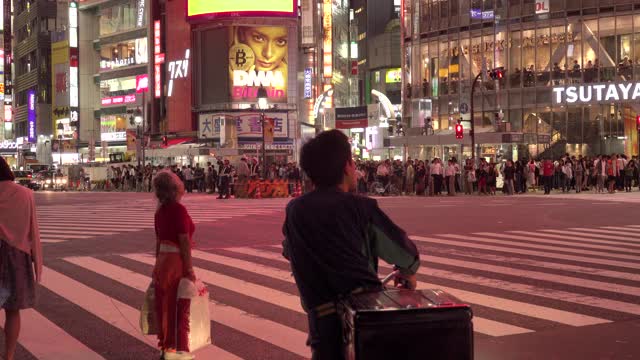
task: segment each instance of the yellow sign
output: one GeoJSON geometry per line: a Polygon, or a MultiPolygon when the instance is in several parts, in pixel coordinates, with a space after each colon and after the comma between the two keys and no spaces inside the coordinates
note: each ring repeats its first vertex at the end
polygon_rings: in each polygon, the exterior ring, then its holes
{"type": "Polygon", "coordinates": [[[291,0],[261,0],[259,1],[253,0],[188,0],[188,17],[203,15],[268,15],[293,16],[296,12],[297,1],[291,0]]]}
{"type": "Polygon", "coordinates": [[[385,78],[385,82],[388,83],[397,83],[401,82],[401,70],[400,68],[396,68],[394,69],[387,69],[385,78]]]}
{"type": "Polygon", "coordinates": [[[324,0],[323,7],[323,30],[324,34],[323,41],[323,49],[324,53],[323,64],[323,72],[325,78],[330,78],[333,76],[332,71],[333,66],[332,49],[332,0],[324,0]]]}

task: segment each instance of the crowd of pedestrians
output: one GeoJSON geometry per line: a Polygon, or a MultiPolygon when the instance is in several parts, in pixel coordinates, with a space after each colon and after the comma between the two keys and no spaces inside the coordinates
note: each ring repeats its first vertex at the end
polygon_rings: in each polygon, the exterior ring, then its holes
{"type": "MultiPolygon", "coordinates": [[[[205,166],[196,165],[172,165],[168,166],[158,165],[137,166],[125,164],[121,166],[112,165],[107,168],[105,189],[117,191],[127,191],[152,192],[152,181],[158,172],[166,169],[176,174],[183,183],[187,193],[195,192],[213,194],[218,193],[218,198],[230,198],[234,193],[234,187],[238,184],[243,184],[250,180],[257,180],[262,178],[262,168],[257,159],[250,159],[243,157],[236,165],[232,165],[229,160],[219,160],[214,164],[208,161],[205,166]]],[[[289,192],[293,193],[294,183],[301,181],[301,171],[295,162],[283,163],[272,163],[267,169],[265,179],[271,181],[284,180],[289,182],[289,192]]]]}
{"type": "Polygon", "coordinates": [[[601,155],[594,157],[571,156],[566,154],[559,158],[523,159],[517,161],[507,160],[495,162],[481,158],[477,163],[470,158],[460,163],[454,156],[447,161],[436,158],[429,160],[408,159],[405,163],[401,160],[365,161],[357,161],[358,193],[375,193],[374,189],[380,185],[386,194],[425,195],[430,196],[446,194],[452,196],[458,193],[488,195],[495,195],[498,189],[508,195],[540,191],[549,194],[554,190],[565,192],[574,191],[578,193],[592,190],[597,193],[622,191],[629,192],[635,187],[640,187],[640,174],[637,157],[630,158],[623,154],[601,155]]]}

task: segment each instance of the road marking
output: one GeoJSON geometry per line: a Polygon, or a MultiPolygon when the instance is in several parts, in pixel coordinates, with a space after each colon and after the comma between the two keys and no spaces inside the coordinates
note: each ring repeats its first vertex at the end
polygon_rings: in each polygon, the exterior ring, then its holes
{"type": "Polygon", "coordinates": [[[579,262],[614,266],[633,269],[634,271],[637,270],[637,264],[629,262],[625,262],[621,261],[586,257],[548,252],[520,249],[472,243],[443,239],[430,239],[430,241],[421,240],[424,242],[439,244],[443,244],[455,246],[461,246],[467,248],[472,248],[476,249],[512,253],[519,255],[528,255],[537,256],[549,259],[558,259],[575,261],[579,262]]]}
{"type": "MultiPolygon", "coordinates": [[[[635,242],[635,239],[633,238],[621,236],[596,233],[592,233],[588,236],[607,239],[616,240],[620,240],[630,242],[635,242]]],[[[575,229],[574,231],[560,230],[548,230],[544,229],[546,230],[539,230],[546,233],[565,234],[574,234],[576,233],[575,229]]],[[[581,229],[581,231],[586,231],[586,229],[581,229]]],[[[589,231],[591,230],[593,229],[589,229],[589,231]]]]}
{"type": "MultiPolygon", "coordinates": [[[[531,231],[509,231],[509,233],[519,234],[526,235],[530,235],[538,238],[541,237],[563,239],[567,240],[586,241],[597,243],[617,245],[618,246],[624,245],[626,247],[635,247],[640,248],[640,245],[626,243],[618,241],[605,240],[597,239],[592,238],[593,235],[589,234],[590,235],[585,234],[583,237],[566,235],[543,233],[531,231]]],[[[617,249],[620,250],[619,246],[617,249]]]]}
{"type": "Polygon", "coordinates": [[[59,234],[68,235],[66,234],[73,235],[95,235],[99,236],[106,235],[113,235],[118,233],[111,232],[107,232],[85,231],[80,231],[60,230],[44,228],[41,228],[40,231],[41,234],[47,234],[54,235],[59,234]]]}
{"type": "Polygon", "coordinates": [[[61,240],[45,239],[41,239],[41,243],[59,243],[67,241],[65,240],[61,240]]]}
{"type": "MultiPolygon", "coordinates": [[[[103,357],[93,351],[84,344],[67,333],[34,309],[25,309],[20,312],[22,325],[22,329],[19,339],[19,343],[28,351],[39,360],[106,360],[103,357]]],[[[5,316],[5,312],[0,312],[0,323],[4,324],[5,316]]]]}
{"type": "Polygon", "coordinates": [[[222,256],[198,250],[192,250],[192,254],[193,258],[199,259],[227,266],[242,270],[248,271],[275,279],[287,282],[294,282],[292,279],[292,275],[290,271],[284,271],[271,267],[252,262],[239,259],[222,256]]]}
{"type": "Polygon", "coordinates": [[[67,224],[63,225],[52,222],[47,222],[39,221],[38,224],[41,228],[52,228],[54,229],[59,228],[63,228],[73,230],[85,230],[83,229],[92,230],[111,230],[134,231],[138,231],[146,229],[145,227],[141,227],[137,226],[135,227],[123,226],[118,224],[108,225],[92,225],[72,224],[67,224]]]}
{"type": "MultiPolygon", "coordinates": [[[[498,336],[511,335],[531,332],[532,330],[494,321],[487,319],[474,316],[474,331],[492,336],[498,336]]],[[[227,248],[226,250],[242,254],[246,254],[269,259],[285,263],[289,262],[278,254],[271,252],[263,252],[250,248],[227,248]]],[[[497,307],[498,305],[491,306],[488,301],[483,300],[477,305],[484,305],[501,310],[514,312],[519,314],[526,313],[526,315],[532,316],[530,310],[532,309],[528,303],[525,309],[515,306],[509,309],[513,310],[503,310],[507,307],[497,307]]],[[[264,275],[275,278],[280,277],[290,274],[282,270],[271,269],[269,275],[264,275]]],[[[428,284],[420,283],[420,287],[425,288],[435,288],[428,284]]],[[[293,283],[295,281],[289,276],[287,281],[293,283]]],[[[532,315],[535,317],[542,318],[538,315],[532,315]]],[[[240,263],[236,265],[240,266],[240,263]]]]}
{"type": "MultiPolygon", "coordinates": [[[[467,268],[504,274],[551,282],[565,285],[568,284],[575,286],[583,287],[603,291],[623,293],[635,296],[640,296],[640,287],[627,286],[608,282],[604,282],[579,278],[545,273],[536,271],[523,270],[514,268],[492,265],[453,260],[447,260],[448,264],[467,268]]],[[[439,240],[430,238],[418,236],[411,236],[411,239],[427,242],[436,242],[439,240]]]]}
{"type": "MultiPolygon", "coordinates": [[[[536,305],[477,293],[430,284],[423,283],[419,288],[440,288],[468,302],[479,305],[505,311],[573,326],[583,326],[611,322],[607,320],[589,316],[536,305]]],[[[241,248],[242,253],[277,261],[282,262],[287,262],[287,260],[272,252],[268,253],[251,248],[241,248]]],[[[435,274],[439,271],[432,268],[419,268],[418,274],[429,276],[440,276],[435,274]]],[[[458,279],[465,278],[461,281],[469,282],[476,285],[475,276],[462,276],[458,279]]],[[[424,259],[425,262],[438,262],[433,259],[443,261],[447,260],[429,256],[424,259]]],[[[551,288],[547,290],[547,297],[558,300],[551,288]]],[[[380,267],[385,269],[391,272],[393,267],[380,263],[380,267]]],[[[450,278],[450,272],[442,272],[447,274],[442,278],[450,278]]],[[[477,269],[479,264],[474,263],[472,268],[477,269]]],[[[280,245],[276,245],[271,247],[281,249],[280,245]]],[[[524,292],[528,294],[539,295],[536,293],[524,292]]],[[[636,306],[638,312],[640,313],[640,306],[636,306]]],[[[505,286],[512,283],[504,282],[505,286]]],[[[570,294],[574,297],[579,296],[576,294],[570,294]]],[[[235,250],[225,249],[226,250],[237,252],[235,250]]],[[[503,285],[499,288],[504,289],[503,285]]]]}
{"type": "MultiPolygon", "coordinates": [[[[46,275],[43,279],[42,285],[58,295],[75,304],[125,333],[147,344],[152,348],[156,348],[157,338],[155,335],[147,336],[143,335],[137,325],[140,317],[140,310],[120,302],[81,283],[51,269],[45,267],[46,275]]],[[[241,359],[236,356],[212,345],[210,345],[200,350],[196,354],[200,356],[216,356],[214,357],[203,357],[206,359],[241,359]]]]}
{"type": "MultiPolygon", "coordinates": [[[[310,349],[306,346],[307,334],[301,331],[283,325],[276,322],[258,317],[236,308],[212,301],[210,301],[210,312],[211,320],[253,337],[259,339],[303,357],[310,358],[311,354],[310,349]]],[[[74,258],[65,258],[65,260],[86,269],[107,277],[142,292],[146,291],[150,281],[149,277],[134,272],[91,257],[76,257],[74,258]]]]}
{"type": "Polygon", "coordinates": [[[629,260],[640,261],[640,256],[608,253],[604,254],[600,251],[593,251],[580,249],[576,249],[557,246],[543,245],[536,245],[525,243],[487,238],[485,237],[479,237],[468,235],[446,234],[437,234],[434,236],[466,240],[472,240],[496,244],[503,246],[510,246],[523,247],[544,250],[559,251],[584,255],[604,256],[614,258],[629,260]]]}
{"type": "Polygon", "coordinates": [[[51,239],[86,239],[91,237],[92,236],[84,235],[78,235],[58,234],[54,234],[46,233],[42,232],[42,228],[40,232],[43,238],[44,237],[51,239]]]}
{"type": "Polygon", "coordinates": [[[472,233],[475,235],[487,236],[492,237],[509,239],[527,241],[533,243],[544,243],[560,245],[564,245],[571,246],[579,248],[585,248],[605,250],[616,251],[618,252],[623,251],[629,253],[636,254],[640,254],[640,250],[622,249],[616,246],[617,247],[603,245],[589,244],[572,242],[555,240],[541,238],[540,236],[535,237],[529,236],[523,236],[508,234],[504,234],[488,232],[479,232],[477,233],[472,233]]]}
{"type": "MultiPolygon", "coordinates": [[[[621,231],[602,229],[590,229],[588,230],[597,233],[609,234],[616,235],[625,236],[630,241],[640,242],[640,237],[639,239],[640,234],[635,233],[637,232],[629,231],[621,231]]],[[[571,228],[571,230],[575,230],[577,228],[571,228]]],[[[599,234],[593,234],[596,236],[599,234]]]]}
{"type": "MultiPolygon", "coordinates": [[[[281,307],[306,315],[305,311],[302,308],[299,297],[267,287],[200,268],[194,267],[197,275],[202,281],[218,286],[239,294],[250,297],[281,307]]],[[[137,254],[120,255],[126,258],[153,266],[155,263],[155,258],[149,255],[137,254]]]]}

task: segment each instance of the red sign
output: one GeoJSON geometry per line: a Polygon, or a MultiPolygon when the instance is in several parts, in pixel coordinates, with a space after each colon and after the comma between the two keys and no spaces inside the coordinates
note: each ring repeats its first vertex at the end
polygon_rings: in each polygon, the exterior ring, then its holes
{"type": "Polygon", "coordinates": [[[352,61],[351,64],[351,75],[357,75],[358,73],[358,62],[356,61],[352,61]]]}
{"type": "Polygon", "coordinates": [[[148,92],[149,88],[149,81],[148,74],[144,74],[136,76],[136,93],[139,93],[148,92]]]}
{"type": "Polygon", "coordinates": [[[101,100],[101,104],[104,105],[118,105],[122,104],[135,103],[136,101],[136,97],[135,93],[130,95],[120,96],[106,98],[102,98],[101,100]]]}
{"type": "Polygon", "coordinates": [[[162,95],[162,82],[161,65],[164,61],[164,54],[161,54],[161,22],[157,19],[154,23],[154,82],[154,96],[159,99],[162,95]]]}

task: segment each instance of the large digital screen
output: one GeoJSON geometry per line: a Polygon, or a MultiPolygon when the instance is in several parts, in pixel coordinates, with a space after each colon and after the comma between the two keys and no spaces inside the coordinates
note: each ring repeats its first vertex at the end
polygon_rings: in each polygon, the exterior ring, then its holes
{"type": "Polygon", "coordinates": [[[287,103],[288,55],[289,44],[287,27],[261,26],[254,27],[246,26],[232,26],[229,32],[230,37],[228,54],[229,58],[230,93],[233,102],[256,103],[258,90],[261,86],[267,91],[269,103],[287,103]]]}
{"type": "Polygon", "coordinates": [[[297,0],[201,0],[188,0],[188,17],[205,16],[209,17],[213,16],[217,17],[222,16],[295,16],[296,12],[297,0]]]}

